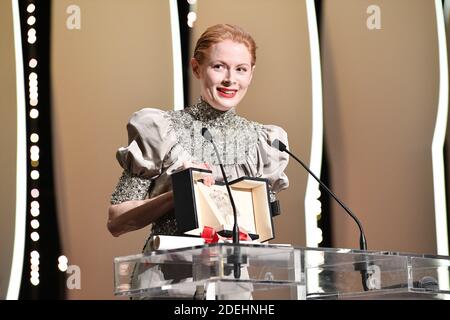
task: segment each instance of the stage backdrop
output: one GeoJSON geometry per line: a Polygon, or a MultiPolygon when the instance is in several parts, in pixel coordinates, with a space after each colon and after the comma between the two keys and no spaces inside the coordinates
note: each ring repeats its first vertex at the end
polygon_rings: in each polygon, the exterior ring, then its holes
{"type": "MultiPolygon", "coordinates": [[[[63,248],[71,264],[81,266],[82,290],[68,290],[69,299],[113,298],[113,280],[112,265],[114,256],[140,253],[148,232],[148,228],[113,238],[106,229],[107,213],[110,195],[122,171],[115,159],[115,150],[127,143],[125,126],[131,113],[144,107],[173,108],[172,52],[168,1],[77,1],[81,10],[81,30],[66,29],[67,9],[71,1],[54,1],[52,9],[52,62],[54,143],[59,221],[63,248]]],[[[305,3],[294,0],[284,1],[282,5],[273,1],[235,1],[224,4],[219,1],[200,1],[197,8],[198,20],[193,32],[195,38],[209,25],[223,22],[240,24],[253,34],[259,47],[254,82],[238,111],[242,115],[262,123],[281,125],[289,134],[291,147],[305,160],[309,159],[311,120],[311,105],[310,64],[305,3]]],[[[295,165],[290,165],[287,172],[291,181],[291,188],[280,195],[283,214],[275,219],[276,242],[304,245],[305,241],[303,200],[307,176],[303,170],[295,165]]],[[[194,101],[198,96],[198,87],[194,85],[191,92],[194,101]]]]}
{"type": "MultiPolygon", "coordinates": [[[[362,221],[366,231],[370,249],[401,251],[421,253],[436,253],[431,146],[437,112],[439,88],[439,70],[437,32],[434,1],[377,1],[381,14],[381,28],[372,30],[367,27],[367,9],[373,1],[328,1],[322,3],[323,10],[321,34],[324,98],[325,141],[329,156],[332,186],[336,193],[355,211],[362,221]]],[[[356,247],[358,239],[358,231],[354,223],[338,205],[333,204],[332,219],[334,247],[356,247]]]]}
{"type": "MultiPolygon", "coordinates": [[[[434,213],[431,161],[431,139],[436,116],[438,84],[437,43],[433,1],[380,1],[382,29],[370,30],[366,27],[368,1],[344,1],[322,1],[321,34],[324,94],[325,136],[331,172],[332,188],[360,217],[366,229],[370,249],[434,253],[436,249],[434,235],[434,213]]],[[[140,252],[148,232],[147,228],[114,239],[105,228],[110,195],[122,170],[115,160],[115,150],[127,142],[125,126],[131,113],[143,107],[170,109],[173,105],[172,53],[168,1],[95,1],[81,0],[76,3],[81,9],[81,30],[70,30],[66,27],[68,0],[53,1],[52,16],[52,59],[54,150],[59,222],[63,249],[71,264],[80,265],[82,290],[68,290],[68,297],[86,299],[113,298],[113,257],[140,252]]],[[[259,48],[253,86],[237,112],[242,115],[262,123],[279,125],[288,130],[291,148],[308,164],[311,138],[311,97],[309,43],[304,2],[295,0],[275,1],[198,1],[197,10],[198,17],[193,33],[195,38],[209,25],[221,22],[240,24],[255,36],[259,48]]],[[[280,195],[283,213],[275,219],[276,241],[305,246],[304,213],[304,195],[307,176],[303,169],[291,161],[287,171],[291,181],[291,187],[280,195]]],[[[358,241],[356,227],[340,208],[333,206],[333,238],[335,246],[356,248],[358,241]]],[[[192,103],[198,96],[198,88],[194,85],[191,91],[192,103]]]]}
{"type": "Polygon", "coordinates": [[[1,90],[0,99],[0,119],[2,119],[0,139],[0,143],[2,150],[0,153],[0,174],[2,181],[0,184],[0,201],[1,205],[0,212],[0,300],[6,299],[11,269],[15,231],[16,193],[17,120],[16,97],[16,80],[14,46],[13,21],[11,1],[0,1],[0,86],[1,90]]]}
{"type": "Polygon", "coordinates": [[[66,28],[67,13],[66,9],[73,1],[52,1],[52,55],[53,113],[56,190],[58,202],[58,215],[63,249],[71,264],[78,265],[81,270],[81,290],[68,290],[68,299],[113,299],[113,257],[139,253],[149,232],[147,228],[114,238],[106,228],[108,208],[111,194],[122,171],[115,159],[115,152],[119,147],[127,145],[126,124],[132,113],[144,107],[157,107],[170,110],[172,103],[172,70],[171,39],[169,19],[169,2],[140,0],[131,1],[93,1],[86,0],[76,2],[81,10],[81,28],[72,30],[66,28]]]}

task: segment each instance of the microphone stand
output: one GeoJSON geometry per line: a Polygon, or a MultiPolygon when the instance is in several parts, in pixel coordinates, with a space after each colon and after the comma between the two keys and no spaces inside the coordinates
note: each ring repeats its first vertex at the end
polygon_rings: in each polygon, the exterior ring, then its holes
{"type": "Polygon", "coordinates": [[[239,242],[239,229],[237,219],[237,213],[234,201],[225,171],[218,150],[214,141],[211,134],[208,129],[202,128],[201,132],[203,137],[207,140],[212,143],[216,156],[218,160],[221,171],[227,190],[230,200],[233,212],[234,223],[232,233],[232,238],[234,246],[234,251],[232,255],[228,255],[227,262],[234,265],[234,275],[235,279],[239,279],[241,274],[241,264],[246,263],[247,258],[245,255],[241,255],[240,251],[239,242]]]}
{"type": "MultiPolygon", "coordinates": [[[[362,224],[353,212],[340,200],[337,197],[302,161],[287,149],[286,145],[277,139],[276,139],[271,143],[274,147],[282,152],[286,152],[299,163],[303,166],[304,169],[308,171],[314,178],[339,204],[352,218],[356,223],[359,229],[360,233],[360,241],[359,239],[360,250],[367,251],[367,243],[365,235],[362,224]]],[[[361,274],[362,278],[362,284],[365,292],[369,290],[367,284],[370,274],[367,272],[368,270],[369,263],[365,257],[363,262],[355,264],[355,270],[359,270],[361,274]]]]}

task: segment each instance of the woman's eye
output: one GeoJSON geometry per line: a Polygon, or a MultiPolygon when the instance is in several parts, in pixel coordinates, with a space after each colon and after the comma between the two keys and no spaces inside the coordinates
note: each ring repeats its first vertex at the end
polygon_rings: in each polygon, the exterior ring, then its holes
{"type": "Polygon", "coordinates": [[[237,71],[240,72],[247,72],[247,69],[245,68],[238,68],[237,71]]]}
{"type": "Polygon", "coordinates": [[[213,68],[219,70],[223,68],[223,65],[217,64],[219,65],[214,65],[213,68]]]}

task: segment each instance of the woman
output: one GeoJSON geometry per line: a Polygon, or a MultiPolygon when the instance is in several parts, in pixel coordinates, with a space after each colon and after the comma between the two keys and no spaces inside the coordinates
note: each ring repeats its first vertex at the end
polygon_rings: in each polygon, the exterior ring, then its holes
{"type": "MultiPolygon", "coordinates": [[[[223,156],[224,167],[230,181],[243,176],[268,178],[271,202],[275,201],[278,192],[288,187],[288,179],[284,173],[288,160],[286,156],[270,146],[271,141],[278,139],[287,144],[287,136],[284,130],[279,127],[271,125],[263,125],[244,119],[236,114],[235,108],[244,97],[251,82],[255,67],[256,57],[256,44],[252,37],[239,27],[226,24],[220,24],[208,28],[198,40],[191,63],[193,73],[200,82],[200,98],[198,103],[181,111],[165,111],[147,108],[134,113],[127,126],[129,141],[129,145],[117,151],[116,157],[124,171],[111,198],[111,205],[109,209],[108,229],[115,236],[151,225],[151,236],[156,234],[173,235],[177,234],[170,174],[190,166],[212,169],[212,177],[204,177],[205,184],[211,186],[215,180],[223,181],[222,175],[210,143],[201,136],[201,128],[206,127],[212,132],[216,143],[223,156]]],[[[144,250],[149,249],[147,240],[144,250]]]]}

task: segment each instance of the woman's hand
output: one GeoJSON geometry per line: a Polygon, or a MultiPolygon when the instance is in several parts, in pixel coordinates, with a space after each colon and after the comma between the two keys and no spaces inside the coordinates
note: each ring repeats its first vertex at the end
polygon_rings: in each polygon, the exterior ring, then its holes
{"type": "MultiPolygon", "coordinates": [[[[186,169],[191,168],[195,168],[204,169],[212,171],[212,169],[210,165],[206,163],[193,163],[188,161],[184,161],[186,162],[183,162],[183,168],[186,169]]],[[[202,178],[203,182],[206,186],[212,186],[214,183],[215,185],[215,180],[212,174],[204,174],[202,178]]]]}

